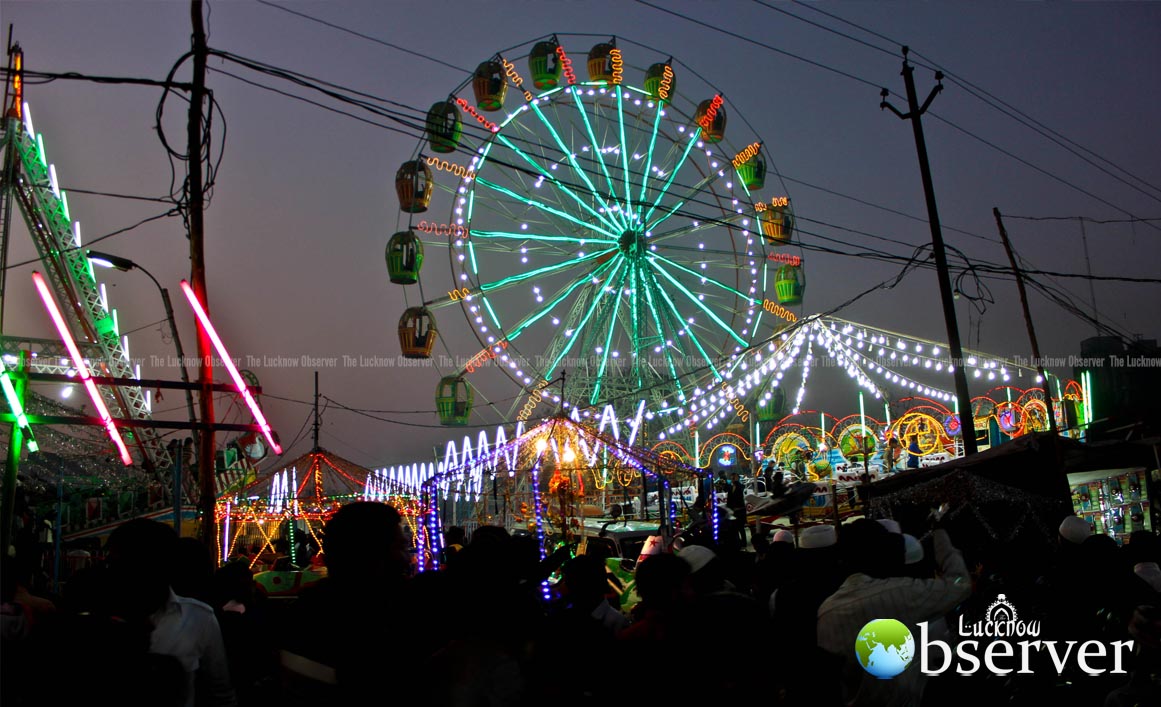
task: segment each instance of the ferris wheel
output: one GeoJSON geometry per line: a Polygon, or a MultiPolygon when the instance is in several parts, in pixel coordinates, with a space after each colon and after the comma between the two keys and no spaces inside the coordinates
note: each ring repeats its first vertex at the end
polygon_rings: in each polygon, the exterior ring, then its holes
{"type": "MultiPolygon", "coordinates": [[[[612,38],[574,59],[554,36],[483,61],[470,79],[428,111],[425,134],[414,155],[397,173],[396,189],[408,227],[392,236],[386,256],[393,283],[418,284],[422,303],[408,309],[399,325],[404,355],[429,356],[438,329],[452,326],[452,312],[464,316],[481,348],[466,353],[466,363],[441,382],[439,397],[470,413],[471,374],[493,364],[528,392],[566,372],[568,398],[578,406],[648,398],[652,410],[682,405],[695,385],[721,379],[730,359],[796,316],[788,308],[801,304],[805,284],[800,257],[781,252],[791,244],[793,213],[786,195],[762,196],[767,176],[766,147],[741,119],[727,122],[729,108],[721,93],[682,74],[670,57],[638,69],[612,38]],[[447,250],[449,268],[420,275],[425,250],[436,248],[447,250]]],[[[445,424],[466,424],[466,415],[442,418],[445,424]]]]}

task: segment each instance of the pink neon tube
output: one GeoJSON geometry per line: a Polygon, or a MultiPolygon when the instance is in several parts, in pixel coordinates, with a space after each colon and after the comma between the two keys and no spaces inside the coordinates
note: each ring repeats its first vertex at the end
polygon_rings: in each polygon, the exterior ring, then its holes
{"type": "Polygon", "coordinates": [[[73,364],[81,378],[88,393],[110,437],[118,449],[122,461],[126,466],[133,465],[133,460],[94,382],[91,377],[78,348],[41,274],[34,271],[32,275],[34,283],[56,327],[72,358],[73,364]]]}
{"type": "Polygon", "coordinates": [[[180,284],[197,318],[211,339],[218,354],[231,376],[236,387],[251,411],[254,418],[262,430],[271,447],[276,454],[282,454],[282,448],[273,437],[271,429],[262,412],[232,361],[229,354],[188,282],[183,279],[180,284]]]}

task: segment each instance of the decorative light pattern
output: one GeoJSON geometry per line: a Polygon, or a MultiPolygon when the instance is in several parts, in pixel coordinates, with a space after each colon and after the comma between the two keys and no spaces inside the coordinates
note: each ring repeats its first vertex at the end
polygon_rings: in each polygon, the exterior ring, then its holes
{"type": "Polygon", "coordinates": [[[230,374],[236,387],[243,398],[275,454],[282,454],[281,445],[276,441],[261,409],[253,397],[245,381],[241,376],[229,355],[207,314],[187,281],[182,280],[180,284],[199,322],[210,338],[220,358],[222,363],[230,374]]]}
{"type": "Polygon", "coordinates": [[[69,352],[73,366],[77,371],[111,440],[117,448],[122,463],[127,466],[132,465],[133,461],[91,376],[89,368],[81,354],[67,326],[45,281],[39,272],[33,272],[32,277],[37,290],[61,338],[69,352]]]}

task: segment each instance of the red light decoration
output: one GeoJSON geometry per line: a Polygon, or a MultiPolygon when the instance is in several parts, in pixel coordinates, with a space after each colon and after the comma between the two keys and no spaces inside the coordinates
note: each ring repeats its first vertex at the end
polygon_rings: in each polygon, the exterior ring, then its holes
{"type": "Polygon", "coordinates": [[[783,253],[772,253],[767,256],[769,261],[779,262],[791,265],[792,266],[801,266],[802,260],[800,256],[783,253]]]}
{"type": "Polygon", "coordinates": [[[706,113],[698,123],[704,130],[708,130],[712,125],[718,111],[723,104],[723,100],[720,94],[716,94],[712,100],[710,105],[707,110],[706,113]]]}
{"type": "Polygon", "coordinates": [[[482,368],[487,361],[497,358],[498,352],[494,349],[499,348],[504,351],[508,346],[507,340],[501,340],[498,344],[485,348],[475,355],[468,363],[466,367],[466,372],[471,373],[482,368]]]}
{"type": "Polygon", "coordinates": [[[282,454],[281,445],[274,439],[271,428],[245,382],[230,357],[228,352],[204,309],[187,281],[183,279],[180,284],[199,322],[210,338],[223,364],[231,376],[236,387],[243,398],[270,445],[271,449],[277,454],[282,454]]]}
{"type": "Polygon", "coordinates": [[[471,115],[482,125],[491,132],[499,132],[499,128],[497,124],[487,119],[478,113],[474,106],[470,105],[467,101],[462,98],[456,98],[456,103],[467,112],[471,115]]]}
{"type": "Polygon", "coordinates": [[[563,71],[569,85],[573,85],[577,83],[575,73],[572,67],[572,63],[561,46],[557,46],[556,53],[560,59],[563,71]]]}
{"type": "Polygon", "coordinates": [[[69,352],[74,367],[77,371],[111,439],[117,448],[123,464],[129,467],[133,462],[132,458],[97,388],[74,340],[40,272],[33,272],[32,277],[39,294],[61,338],[69,352]]]}

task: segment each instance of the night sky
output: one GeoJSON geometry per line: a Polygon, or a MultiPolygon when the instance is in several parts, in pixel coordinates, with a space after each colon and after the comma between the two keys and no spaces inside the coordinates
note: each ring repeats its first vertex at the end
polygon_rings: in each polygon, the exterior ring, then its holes
{"type": "MultiPolygon", "coordinates": [[[[1161,3],[822,3],[664,2],[668,9],[779,49],[782,54],[634,2],[408,2],[293,2],[283,6],[468,70],[498,51],[557,32],[570,55],[582,60],[592,43],[617,35],[634,81],[643,67],[671,53],[729,99],[735,145],[752,132],[765,141],[801,220],[802,241],[846,251],[806,254],[809,285],[802,313],[828,310],[898,273],[901,265],[850,255],[871,248],[904,257],[930,239],[911,126],[879,108],[879,86],[902,95],[900,42],[950,74],[924,121],[945,240],[979,263],[1007,264],[991,210],[1000,208],[1016,249],[1035,269],[1086,273],[1079,220],[1018,220],[1015,216],[1083,217],[1094,275],[1156,278],[1161,256],[1161,3]],[[985,93],[1028,116],[1084,159],[973,97],[985,93]],[[778,12],[784,10],[889,51],[880,51],[778,12]]],[[[222,112],[215,116],[214,154],[224,151],[206,218],[206,257],[211,314],[232,353],[245,359],[333,357],[337,364],[320,368],[322,393],[345,405],[418,426],[397,426],[330,406],[324,415],[321,444],[368,467],[429,457],[450,435],[435,419],[432,392],[440,374],[430,368],[387,369],[344,365],[343,356],[396,356],[403,289],[388,282],[382,251],[389,235],[403,226],[393,185],[396,168],[415,153],[419,140],[261,89],[222,72],[339,107],[336,102],[220,59],[211,59],[207,82],[222,112]]],[[[160,88],[61,80],[29,81],[25,96],[87,242],[167,210],[161,203],[80,192],[159,197],[168,193],[172,171],[155,122],[160,88]]],[[[209,2],[209,46],[423,110],[461,84],[468,74],[257,2],[209,2]]],[[[34,71],[161,79],[190,45],[189,3],[9,1],[0,15],[34,71]]],[[[839,313],[844,318],[932,340],[946,341],[934,270],[913,270],[898,287],[868,295],[839,313]]],[[[188,244],[180,218],[157,220],[92,246],[138,261],[171,289],[187,354],[196,351],[193,321],[177,287],[188,272],[188,244]]],[[[131,330],[131,354],[145,357],[143,376],[178,379],[177,371],[149,359],[173,353],[158,324],[164,315],[156,289],[142,273],[101,271],[125,332],[131,330]]],[[[1000,355],[1030,355],[1016,289],[1010,279],[984,279],[993,300],[981,315],[965,297],[956,302],[964,344],[1000,355]]],[[[314,369],[249,365],[263,383],[266,414],[287,444],[308,418],[314,369]]],[[[1094,283],[1098,317],[1126,334],[1157,339],[1158,284],[1094,283]]],[[[49,337],[52,326],[35,296],[28,263],[9,270],[4,334],[49,337]]],[[[1045,355],[1073,355],[1095,328],[1033,292],[1031,307],[1045,355]]],[[[468,357],[479,348],[463,316],[448,308],[439,323],[447,347],[468,357]]],[[[171,95],[161,124],[170,143],[184,150],[186,103],[171,95]]],[[[491,400],[511,399],[519,391],[498,373],[484,371],[478,385],[491,400]]],[[[36,253],[17,215],[9,263],[28,261],[36,253]]],[[[1091,311],[1089,284],[1082,279],[1043,280],[1065,288],[1076,305],[1091,311]]],[[[853,395],[823,382],[815,404],[853,407],[853,395]]],[[[178,417],[184,400],[174,391],[156,406],[178,417]]],[[[920,100],[935,82],[930,69],[916,68],[920,100]]],[[[243,421],[224,398],[218,414],[243,421]]],[[[306,432],[290,454],[310,449],[306,432]]],[[[189,80],[188,61],[175,76],[189,80]]]]}

